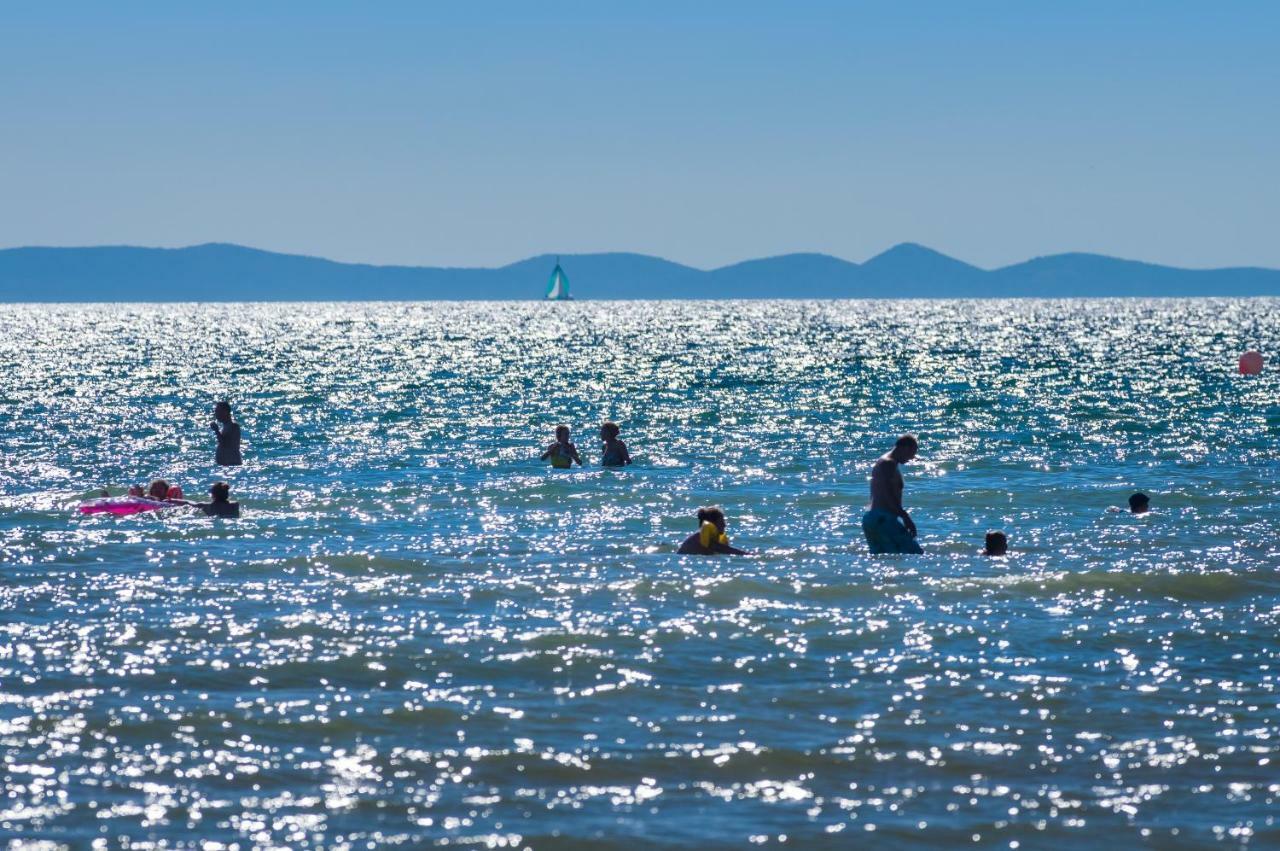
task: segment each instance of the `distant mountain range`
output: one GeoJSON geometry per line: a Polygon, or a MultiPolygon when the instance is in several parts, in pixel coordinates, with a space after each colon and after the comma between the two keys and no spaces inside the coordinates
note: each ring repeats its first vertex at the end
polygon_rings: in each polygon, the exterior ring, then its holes
{"type": "MultiPolygon", "coordinates": [[[[1280,270],[1253,268],[1189,270],[1081,253],[1048,256],[993,270],[983,270],[917,244],[903,243],[861,264],[822,254],[792,254],[749,261],[706,271],[649,256],[625,252],[559,256],[578,299],[820,298],[1131,297],[1280,295],[1280,270]]],[[[498,268],[443,268],[349,264],[305,256],[282,254],[228,244],[206,244],[178,249],[127,247],[46,248],[31,247],[0,250],[0,301],[9,302],[539,299],[556,256],[542,255],[498,268]]]]}

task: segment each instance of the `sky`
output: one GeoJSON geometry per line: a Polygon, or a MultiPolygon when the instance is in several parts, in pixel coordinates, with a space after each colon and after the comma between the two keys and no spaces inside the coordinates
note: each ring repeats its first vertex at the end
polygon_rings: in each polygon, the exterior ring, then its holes
{"type": "Polygon", "coordinates": [[[494,266],[545,252],[637,251],[707,268],[756,257],[811,250],[860,261],[907,240],[989,268],[1061,251],[1088,251],[1183,266],[1280,265],[1280,3],[1268,2],[804,2],[378,2],[73,3],[7,2],[0,11],[0,245],[185,245],[216,241],[370,263],[494,266]]]}

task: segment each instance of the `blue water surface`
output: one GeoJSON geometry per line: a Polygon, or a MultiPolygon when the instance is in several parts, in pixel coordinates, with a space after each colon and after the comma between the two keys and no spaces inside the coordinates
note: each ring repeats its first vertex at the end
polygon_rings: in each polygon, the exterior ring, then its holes
{"type": "Polygon", "coordinates": [[[1280,525],[1276,519],[1280,386],[1275,368],[1249,379],[1233,372],[1241,350],[1280,353],[1280,302],[1272,300],[0,306],[0,837],[81,848],[355,848],[444,846],[551,849],[800,847],[1267,847],[1279,844],[1280,525]],[[869,557],[860,529],[870,463],[906,430],[919,434],[922,455],[904,473],[925,556],[869,557]],[[217,477],[229,480],[245,516],[217,521],[182,510],[120,518],[74,513],[97,486],[120,490],[160,475],[198,496],[217,477]],[[757,553],[742,559],[676,555],[702,504],[724,506],[733,543],[757,553]],[[214,468],[210,406],[230,397],[244,426],[246,467],[214,468]],[[565,473],[535,460],[559,423],[569,424],[590,465],[565,473]],[[622,471],[600,469],[597,430],[616,419],[638,463],[622,471]],[[1006,560],[978,556],[986,530],[1004,529],[1014,550],[1006,560]],[[1152,494],[1150,515],[1121,511],[1133,490],[1152,494]]]}

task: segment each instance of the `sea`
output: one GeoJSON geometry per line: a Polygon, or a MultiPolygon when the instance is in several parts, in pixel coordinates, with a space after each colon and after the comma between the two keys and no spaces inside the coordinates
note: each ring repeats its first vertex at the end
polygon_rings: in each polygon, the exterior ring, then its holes
{"type": "Polygon", "coordinates": [[[0,836],[11,848],[300,849],[1143,848],[1280,847],[1280,370],[1280,300],[1199,300],[497,302],[0,306],[0,836]],[[871,465],[904,432],[918,435],[921,455],[902,472],[924,555],[870,556],[861,531],[871,465]],[[243,517],[214,520],[185,508],[125,517],[79,515],[79,503],[158,476],[199,499],[215,479],[229,482],[243,517]],[[704,505],[721,505],[739,558],[677,555],[704,505]],[[211,406],[226,397],[244,428],[244,467],[214,467],[211,406]],[[587,465],[564,472],[537,460],[559,424],[568,425],[587,465]],[[621,471],[600,468],[599,426],[615,420],[636,461],[621,471]],[[1251,348],[1270,359],[1261,376],[1239,376],[1236,359],[1251,348]],[[1008,558],[979,555],[988,530],[1009,535],[1008,558]],[[1150,513],[1129,514],[1128,496],[1149,493],[1150,513]]]}

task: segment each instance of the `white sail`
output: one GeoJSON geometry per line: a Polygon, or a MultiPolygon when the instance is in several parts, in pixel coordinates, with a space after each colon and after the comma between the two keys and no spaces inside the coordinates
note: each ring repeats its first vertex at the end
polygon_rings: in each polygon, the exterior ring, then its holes
{"type": "Polygon", "coordinates": [[[550,277],[545,298],[548,300],[570,300],[569,287],[569,282],[557,259],[557,263],[550,277]]]}

